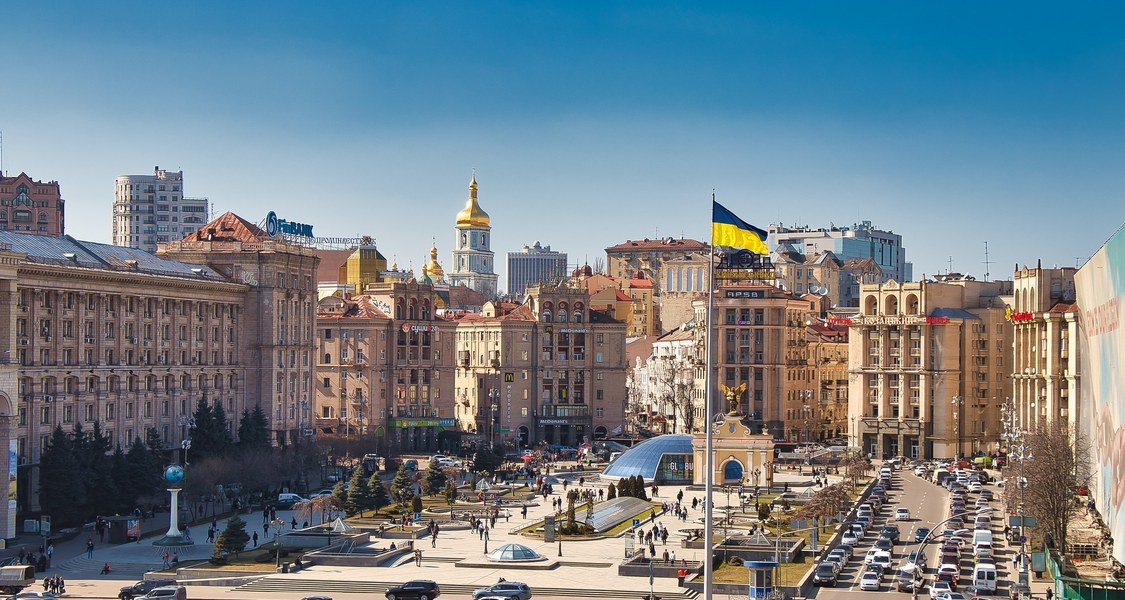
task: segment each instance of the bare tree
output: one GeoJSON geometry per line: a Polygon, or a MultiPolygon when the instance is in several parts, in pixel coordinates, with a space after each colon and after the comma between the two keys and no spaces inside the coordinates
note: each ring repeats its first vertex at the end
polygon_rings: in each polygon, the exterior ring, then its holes
{"type": "Polygon", "coordinates": [[[1014,468],[1021,481],[1023,502],[1028,513],[1037,519],[1041,527],[1045,527],[1058,550],[1065,554],[1067,550],[1068,527],[1080,506],[1076,493],[1077,488],[1089,485],[1093,477],[1089,462],[1090,448],[1088,440],[1081,434],[1073,430],[1066,421],[1041,424],[1033,431],[1026,434],[1026,442],[1031,455],[1023,465],[1017,464],[1014,468]]]}
{"type": "Polygon", "coordinates": [[[343,508],[343,504],[338,497],[333,494],[318,496],[303,502],[294,504],[294,508],[297,512],[297,516],[302,518],[306,521],[312,521],[316,514],[320,513],[320,522],[326,522],[328,515],[335,511],[343,508]]]}
{"type": "Polygon", "coordinates": [[[694,387],[694,376],[691,362],[679,356],[663,356],[653,360],[652,365],[656,382],[659,386],[661,406],[677,420],[679,432],[691,433],[694,427],[695,410],[692,394],[694,387]]]}

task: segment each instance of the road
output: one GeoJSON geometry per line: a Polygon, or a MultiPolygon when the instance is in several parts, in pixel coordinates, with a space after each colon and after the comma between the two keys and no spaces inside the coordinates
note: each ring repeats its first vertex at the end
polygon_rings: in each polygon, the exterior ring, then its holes
{"type": "MultiPolygon", "coordinates": [[[[870,594],[859,589],[859,579],[863,571],[863,557],[872,547],[882,526],[888,523],[897,524],[901,529],[900,542],[893,550],[893,568],[883,575],[880,592],[896,592],[894,576],[904,556],[918,549],[919,544],[914,541],[915,532],[921,527],[933,528],[948,517],[950,493],[943,488],[914,475],[910,469],[904,468],[895,472],[887,501],[876,514],[873,525],[855,550],[852,558],[841,573],[836,587],[813,588],[807,596],[821,600],[841,600],[857,594],[870,594]],[[893,516],[897,507],[908,507],[913,518],[909,521],[894,521],[893,516]]],[[[996,565],[1000,582],[996,595],[1006,597],[1009,583],[1015,579],[1011,561],[1019,547],[1011,548],[1002,540],[1004,526],[999,492],[993,483],[985,488],[991,489],[996,497],[989,505],[995,510],[991,519],[996,549],[996,565]]],[[[941,543],[932,541],[925,546],[927,561],[926,578],[929,583],[937,569],[941,543]]],[[[973,561],[970,550],[965,549],[959,564],[961,584],[958,590],[971,584],[973,561]]],[[[968,503],[970,512],[978,494],[968,494],[968,503]]],[[[928,598],[928,586],[918,593],[921,598],[928,598]]],[[[970,528],[973,518],[971,514],[964,518],[970,528]]]]}

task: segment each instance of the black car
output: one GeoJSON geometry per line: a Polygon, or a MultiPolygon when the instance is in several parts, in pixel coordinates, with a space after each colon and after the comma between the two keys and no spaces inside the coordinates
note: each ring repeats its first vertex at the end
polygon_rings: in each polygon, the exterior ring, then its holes
{"type": "Polygon", "coordinates": [[[160,587],[175,585],[177,581],[168,579],[161,580],[152,580],[140,581],[132,585],[121,588],[118,597],[121,600],[131,600],[138,598],[147,594],[154,589],[160,587]]]}
{"type": "Polygon", "coordinates": [[[814,573],[813,583],[817,586],[826,586],[835,587],[837,582],[837,573],[835,567],[831,564],[820,564],[814,573]]]}
{"type": "Polygon", "coordinates": [[[881,530],[880,535],[890,538],[896,545],[899,541],[900,535],[900,528],[896,525],[885,525],[881,530]]]}
{"type": "Polygon", "coordinates": [[[431,580],[410,580],[401,585],[388,588],[385,593],[386,600],[432,600],[440,595],[440,589],[437,583],[431,580]]]}

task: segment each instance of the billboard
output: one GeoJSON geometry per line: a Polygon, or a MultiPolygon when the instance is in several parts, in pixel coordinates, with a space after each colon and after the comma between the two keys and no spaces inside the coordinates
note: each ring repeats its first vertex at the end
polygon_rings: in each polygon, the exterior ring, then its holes
{"type": "MultiPolygon", "coordinates": [[[[1123,225],[1075,275],[1076,295],[1080,313],[1080,357],[1082,378],[1080,413],[1081,417],[1080,428],[1090,439],[1092,452],[1091,460],[1095,475],[1092,493],[1098,510],[1111,532],[1125,531],[1125,403],[1125,332],[1120,325],[1125,314],[1125,231],[1123,225]]],[[[1125,562],[1125,535],[1114,535],[1112,554],[1118,561],[1125,562]]]]}

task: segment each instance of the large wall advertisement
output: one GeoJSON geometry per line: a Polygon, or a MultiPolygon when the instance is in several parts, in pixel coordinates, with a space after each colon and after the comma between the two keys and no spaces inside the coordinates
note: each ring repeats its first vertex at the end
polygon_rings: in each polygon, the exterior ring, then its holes
{"type": "Polygon", "coordinates": [[[1091,441],[1093,467],[1096,473],[1093,493],[1097,508],[1113,536],[1113,555],[1118,561],[1125,562],[1125,535],[1118,534],[1125,529],[1125,412],[1125,331],[1120,327],[1125,311],[1125,226],[1122,226],[1075,275],[1076,294],[1081,316],[1081,357],[1082,369],[1081,428],[1091,441]]]}

